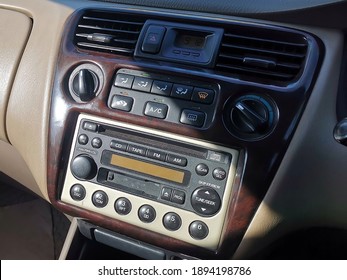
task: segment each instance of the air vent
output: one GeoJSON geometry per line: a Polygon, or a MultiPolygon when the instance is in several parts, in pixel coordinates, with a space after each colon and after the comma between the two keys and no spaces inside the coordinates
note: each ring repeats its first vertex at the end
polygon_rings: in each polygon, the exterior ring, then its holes
{"type": "Polygon", "coordinates": [[[234,30],[226,30],[222,40],[221,46],[217,60],[216,70],[242,79],[253,80],[268,84],[287,84],[298,79],[303,70],[308,48],[308,44],[304,36],[300,34],[288,32],[281,30],[272,30],[257,28],[251,28],[247,28],[234,30]]]}
{"type": "Polygon", "coordinates": [[[75,43],[79,48],[111,53],[128,56],[132,56],[141,30],[146,19],[140,15],[125,14],[121,13],[116,13],[93,11],[88,11],[79,20],[75,33],[75,43]]]}

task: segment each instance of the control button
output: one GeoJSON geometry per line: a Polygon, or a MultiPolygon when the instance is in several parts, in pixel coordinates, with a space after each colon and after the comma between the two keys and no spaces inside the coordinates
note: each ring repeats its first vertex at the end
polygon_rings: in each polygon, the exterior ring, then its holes
{"type": "Polygon", "coordinates": [[[84,199],[86,195],[86,191],[84,187],[80,184],[76,184],[72,186],[70,190],[70,195],[72,199],[76,201],[80,201],[84,199]]]}
{"type": "Polygon", "coordinates": [[[183,157],[175,155],[168,154],[166,158],[166,162],[180,166],[186,166],[187,164],[187,159],[183,157]]]}
{"type": "Polygon", "coordinates": [[[213,215],[219,211],[221,204],[221,200],[217,192],[213,189],[209,187],[200,187],[194,191],[191,198],[191,202],[192,206],[196,212],[202,215],[213,215]]]}
{"type": "Polygon", "coordinates": [[[193,51],[192,56],[195,57],[200,57],[200,53],[194,53],[193,51]]]}
{"type": "Polygon", "coordinates": [[[230,158],[230,156],[229,155],[218,152],[212,151],[208,151],[207,157],[206,157],[208,160],[223,163],[228,163],[230,158]]]}
{"type": "Polygon", "coordinates": [[[147,157],[158,160],[163,161],[165,161],[166,157],[166,153],[160,151],[148,149],[147,152],[147,157]]]}
{"type": "Polygon", "coordinates": [[[106,206],[108,202],[108,198],[107,194],[103,191],[101,191],[99,190],[94,193],[92,197],[92,202],[94,205],[95,206],[99,208],[102,208],[106,206]]]}
{"type": "Polygon", "coordinates": [[[161,119],[167,118],[166,117],[168,109],[168,106],[165,104],[153,102],[147,102],[146,105],[144,113],[144,115],[153,117],[161,119]]]}
{"type": "Polygon", "coordinates": [[[94,139],[93,137],[91,144],[92,142],[92,147],[97,148],[97,149],[101,147],[102,145],[102,140],[100,138],[96,137],[94,139]]]}
{"type": "Polygon", "coordinates": [[[110,144],[110,148],[122,151],[126,151],[127,147],[128,144],[117,140],[112,140],[110,144]]]}
{"type": "Polygon", "coordinates": [[[133,98],[126,96],[118,95],[114,95],[111,102],[110,106],[111,108],[128,112],[132,109],[133,103],[133,98]]]}
{"type": "Polygon", "coordinates": [[[171,201],[178,204],[184,204],[185,200],[185,193],[183,191],[175,190],[174,189],[171,199],[171,201]]]}
{"type": "Polygon", "coordinates": [[[190,100],[192,95],[193,87],[185,85],[179,84],[174,84],[171,92],[171,96],[177,98],[188,100],[190,100]]]}
{"type": "Polygon", "coordinates": [[[193,101],[206,104],[211,104],[213,101],[215,93],[214,91],[210,89],[198,88],[194,88],[193,94],[192,97],[192,101],[193,101]]]}
{"type": "Polygon", "coordinates": [[[93,159],[90,156],[86,155],[78,155],[78,156],[74,158],[71,164],[71,171],[73,175],[77,178],[82,180],[86,180],[94,178],[97,172],[97,166],[93,159]]]}
{"type": "Polygon", "coordinates": [[[192,238],[199,240],[206,238],[209,232],[208,226],[204,223],[201,221],[195,221],[191,223],[189,227],[189,232],[192,238]]]}
{"type": "Polygon", "coordinates": [[[153,54],[155,54],[159,52],[164,35],[166,31],[166,28],[159,26],[151,25],[147,30],[143,43],[141,48],[142,52],[153,54]]]}
{"type": "Polygon", "coordinates": [[[138,212],[139,219],[144,222],[146,223],[150,223],[153,222],[156,217],[156,212],[154,208],[152,206],[148,205],[144,205],[142,206],[141,206],[138,212]]]}
{"type": "Polygon", "coordinates": [[[173,212],[168,212],[163,218],[163,224],[165,228],[171,231],[175,231],[179,229],[180,228],[182,223],[181,219],[179,215],[173,212]]]}
{"type": "Polygon", "coordinates": [[[187,109],[184,109],[182,112],[180,119],[180,121],[181,123],[190,125],[198,127],[202,127],[204,123],[205,119],[205,113],[199,111],[195,111],[187,109]]]}
{"type": "Polygon", "coordinates": [[[172,52],[177,55],[182,53],[181,52],[180,50],[179,50],[173,50],[172,52]]]}
{"type": "Polygon", "coordinates": [[[153,81],[153,80],[147,78],[139,77],[135,77],[134,83],[133,84],[132,89],[146,92],[150,92],[153,81]]]}
{"type": "Polygon", "coordinates": [[[182,54],[186,56],[189,56],[191,53],[187,51],[182,51],[182,54]]]}
{"type": "Polygon", "coordinates": [[[172,192],[172,189],[167,187],[163,187],[162,191],[161,192],[161,199],[165,200],[170,201],[172,192]]]}
{"type": "Polygon", "coordinates": [[[134,80],[134,76],[125,74],[117,74],[114,85],[118,87],[126,88],[130,89],[132,86],[134,80]]]}
{"type": "Polygon", "coordinates": [[[160,81],[155,80],[153,83],[151,90],[151,93],[168,96],[170,95],[173,84],[168,82],[160,81]]]}
{"type": "Polygon", "coordinates": [[[132,208],[132,205],[130,201],[126,198],[122,197],[122,198],[117,199],[114,205],[115,210],[118,214],[122,215],[126,215],[129,214],[132,208]]]}
{"type": "Polygon", "coordinates": [[[196,173],[201,176],[204,176],[208,174],[209,170],[208,166],[206,164],[202,163],[201,163],[197,165],[195,169],[196,173]]]}
{"type": "Polygon", "coordinates": [[[146,148],[143,147],[130,144],[129,144],[127,148],[127,151],[133,154],[142,155],[140,156],[145,156],[146,154],[146,148]]]}
{"type": "Polygon", "coordinates": [[[213,177],[217,180],[224,180],[226,177],[226,171],[224,169],[220,168],[217,168],[213,170],[213,177]]]}
{"type": "Polygon", "coordinates": [[[86,134],[83,134],[79,135],[78,139],[78,143],[82,145],[86,145],[88,143],[89,139],[87,135],[86,134]]]}
{"type": "Polygon", "coordinates": [[[83,129],[86,130],[94,132],[98,131],[97,130],[97,124],[89,122],[84,122],[83,125],[83,129]]]}

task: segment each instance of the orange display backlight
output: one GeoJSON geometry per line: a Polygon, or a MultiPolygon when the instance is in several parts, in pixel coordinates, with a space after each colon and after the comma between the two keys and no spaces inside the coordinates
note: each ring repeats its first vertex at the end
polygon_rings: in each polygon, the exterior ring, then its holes
{"type": "Polygon", "coordinates": [[[165,167],[149,163],[126,157],[114,154],[112,154],[110,163],[115,166],[120,167],[156,177],[167,180],[183,184],[185,172],[175,170],[165,167]]]}

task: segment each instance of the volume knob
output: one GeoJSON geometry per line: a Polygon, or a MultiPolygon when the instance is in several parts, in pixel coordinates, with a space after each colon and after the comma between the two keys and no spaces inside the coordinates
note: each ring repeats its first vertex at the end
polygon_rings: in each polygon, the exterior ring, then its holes
{"type": "Polygon", "coordinates": [[[90,156],[86,155],[80,155],[76,157],[72,160],[71,167],[71,171],[73,175],[77,178],[82,180],[86,180],[94,178],[97,172],[97,166],[95,162],[90,156]]]}

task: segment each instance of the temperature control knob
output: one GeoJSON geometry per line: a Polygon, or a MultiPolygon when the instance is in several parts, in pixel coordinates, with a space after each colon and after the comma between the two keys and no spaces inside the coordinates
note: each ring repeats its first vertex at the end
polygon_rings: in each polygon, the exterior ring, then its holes
{"type": "Polygon", "coordinates": [[[80,155],[76,157],[72,160],[71,167],[71,171],[73,175],[77,178],[82,180],[86,180],[94,178],[97,172],[97,166],[93,159],[90,156],[86,155],[80,155]]]}
{"type": "Polygon", "coordinates": [[[97,76],[92,70],[86,69],[82,69],[77,72],[73,79],[72,86],[74,92],[81,100],[82,101],[86,102],[92,100],[96,95],[99,86],[99,82],[97,76]]]}

